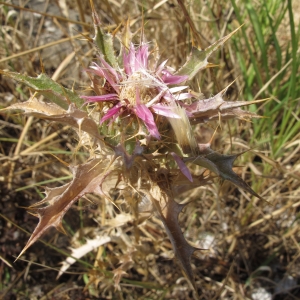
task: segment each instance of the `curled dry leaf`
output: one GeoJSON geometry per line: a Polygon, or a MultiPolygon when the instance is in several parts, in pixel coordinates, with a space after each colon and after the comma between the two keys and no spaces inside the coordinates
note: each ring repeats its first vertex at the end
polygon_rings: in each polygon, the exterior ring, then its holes
{"type": "Polygon", "coordinates": [[[23,103],[18,103],[14,104],[4,110],[23,110],[25,114],[31,115],[39,118],[47,120],[54,121],[65,124],[83,131],[88,133],[93,137],[99,139],[103,139],[98,132],[98,128],[94,120],[89,117],[87,113],[78,109],[73,103],[69,106],[68,111],[53,103],[49,103],[41,101],[34,97],[23,103]]]}
{"type": "Polygon", "coordinates": [[[74,202],[78,200],[81,197],[88,193],[92,193],[102,195],[104,194],[101,188],[102,183],[109,175],[112,172],[108,166],[108,160],[93,159],[85,164],[78,165],[72,168],[73,176],[73,180],[69,183],[59,188],[49,189],[46,190],[46,197],[41,201],[30,207],[31,212],[39,218],[39,222],[23,250],[19,255],[18,258],[50,227],[52,226],[64,232],[62,225],[62,218],[74,202]],[[35,207],[48,203],[47,206],[40,208],[35,207]]]}

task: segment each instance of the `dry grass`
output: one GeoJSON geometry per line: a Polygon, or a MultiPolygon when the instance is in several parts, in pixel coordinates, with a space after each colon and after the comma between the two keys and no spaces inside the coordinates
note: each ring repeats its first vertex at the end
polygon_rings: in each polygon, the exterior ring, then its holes
{"type": "MultiPolygon", "coordinates": [[[[36,223],[36,218],[28,214],[24,208],[40,200],[44,186],[58,186],[70,180],[70,171],[64,163],[71,164],[87,159],[83,149],[77,149],[76,138],[69,128],[17,114],[11,115],[0,113],[0,150],[1,264],[0,271],[3,299],[192,299],[196,297],[174,260],[171,245],[164,232],[161,222],[155,217],[142,216],[137,220],[127,215],[127,207],[122,203],[118,203],[123,210],[115,220],[116,211],[112,204],[92,196],[82,200],[66,214],[64,225],[68,235],[63,235],[53,230],[44,237],[47,243],[36,242],[19,261],[12,263],[24,246],[36,223]],[[122,243],[112,241],[85,256],[56,281],[57,271],[69,252],[68,247],[77,247],[85,242],[85,238],[93,238],[104,228],[124,239],[122,243]],[[126,275],[120,285],[120,290],[116,289],[107,272],[115,270],[126,257],[132,259],[126,275]],[[140,248],[134,248],[134,239],[142,241],[140,248]]],[[[300,135],[296,134],[293,138],[284,144],[282,155],[274,162],[270,156],[270,144],[257,141],[258,147],[241,156],[236,170],[266,202],[254,198],[225,181],[222,185],[217,181],[210,186],[198,189],[179,200],[190,203],[180,217],[180,222],[187,238],[193,245],[206,249],[198,252],[192,262],[200,299],[261,299],[269,293],[275,299],[300,299],[300,264],[299,197],[300,163],[299,147],[300,135]],[[264,294],[255,297],[253,293],[263,287],[264,294]]],[[[64,86],[83,91],[89,81],[83,70],[95,56],[94,48],[78,33],[92,32],[89,2],[61,1],[59,7],[55,1],[28,1],[28,9],[0,4],[1,29],[0,50],[0,69],[18,72],[34,76],[41,72],[41,61],[45,72],[64,86]]],[[[107,0],[97,4],[97,8],[104,25],[110,25],[109,30],[114,30],[116,25],[130,17],[133,32],[140,30],[143,10],[145,23],[145,34],[149,41],[156,42],[171,65],[178,67],[189,53],[191,36],[188,25],[176,1],[119,1],[107,0]]],[[[237,22],[229,4],[219,0],[207,5],[204,1],[194,2],[189,11],[201,36],[202,43],[207,46],[229,32],[228,25],[235,28],[237,22]]],[[[236,56],[230,42],[209,61],[220,66],[212,71],[207,70],[198,76],[194,83],[195,91],[200,86],[201,92],[208,96],[226,87],[240,72],[236,56]]],[[[214,149],[220,149],[225,153],[244,151],[249,148],[253,132],[252,125],[236,121],[224,124],[214,140],[214,149]]],[[[3,76],[0,79],[0,106],[5,107],[15,102],[27,100],[30,92],[25,86],[3,76]]],[[[228,92],[228,99],[242,99],[243,80],[239,78],[228,92]]],[[[214,124],[199,128],[203,142],[208,142],[214,131],[214,124]]],[[[278,33],[287,44],[290,38],[280,29],[278,33]]],[[[259,91],[259,87],[253,86],[253,96],[259,91]]]]}

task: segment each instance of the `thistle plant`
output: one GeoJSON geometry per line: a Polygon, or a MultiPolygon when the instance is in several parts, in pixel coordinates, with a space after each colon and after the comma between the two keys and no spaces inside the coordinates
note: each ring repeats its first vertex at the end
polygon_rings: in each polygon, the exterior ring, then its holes
{"type": "MultiPolygon", "coordinates": [[[[209,66],[208,57],[229,39],[235,31],[203,50],[194,47],[190,55],[183,66],[177,70],[168,65],[168,60],[162,60],[158,48],[141,33],[138,44],[134,44],[134,37],[127,22],[121,32],[107,33],[102,29],[96,12],[93,8],[93,16],[95,31],[93,42],[98,54],[94,62],[85,70],[91,79],[91,84],[82,95],[62,87],[43,74],[35,78],[13,73],[4,74],[26,84],[49,101],[38,100],[35,93],[28,101],[11,105],[5,110],[22,110],[27,114],[40,118],[67,124],[77,132],[79,146],[89,152],[89,159],[84,163],[70,167],[73,174],[72,181],[60,187],[54,188],[46,188],[44,199],[28,209],[40,219],[38,224],[20,255],[37,240],[49,227],[53,226],[63,231],[62,218],[75,201],[90,193],[95,194],[113,203],[118,199],[122,199],[136,218],[141,214],[155,215],[162,221],[181,269],[190,282],[195,285],[190,259],[197,249],[187,242],[178,223],[178,216],[186,204],[178,203],[178,196],[195,188],[209,184],[218,176],[223,180],[228,180],[253,195],[260,198],[232,169],[234,161],[241,154],[225,155],[214,151],[207,141],[198,140],[194,133],[195,125],[211,121],[235,118],[243,120],[258,116],[243,110],[239,107],[255,103],[247,101],[224,101],[227,87],[211,98],[203,99],[190,89],[189,84],[197,73],[209,66]],[[209,171],[197,176],[193,172],[195,164],[209,171]],[[119,50],[114,49],[114,39],[119,42],[119,50]]],[[[115,282],[119,283],[125,268],[115,270],[115,282]]]]}

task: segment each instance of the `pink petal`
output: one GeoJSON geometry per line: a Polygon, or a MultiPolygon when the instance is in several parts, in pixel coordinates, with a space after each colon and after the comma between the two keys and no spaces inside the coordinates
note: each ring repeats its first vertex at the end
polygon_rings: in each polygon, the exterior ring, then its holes
{"type": "Polygon", "coordinates": [[[185,164],[182,160],[176,153],[172,152],[171,154],[176,162],[182,173],[182,174],[186,176],[189,181],[193,182],[193,179],[191,174],[189,170],[185,164]]]}
{"type": "Polygon", "coordinates": [[[155,123],[154,118],[150,110],[143,104],[138,104],[135,106],[136,114],[142,121],[143,121],[149,132],[149,133],[157,139],[160,139],[160,135],[158,131],[157,127],[155,123]]]}
{"type": "Polygon", "coordinates": [[[155,104],[159,102],[163,96],[167,91],[168,90],[161,90],[156,96],[147,103],[146,104],[146,105],[148,108],[155,104]]]}
{"type": "Polygon", "coordinates": [[[128,76],[132,75],[132,74],[135,70],[135,49],[132,43],[129,50],[127,55],[125,51],[124,50],[123,57],[123,63],[125,71],[125,72],[128,76]]]}
{"type": "Polygon", "coordinates": [[[167,60],[166,60],[160,64],[157,68],[156,73],[157,75],[161,75],[160,74],[164,68],[165,64],[166,64],[167,60]]]}
{"type": "Polygon", "coordinates": [[[187,80],[188,79],[188,75],[173,75],[168,71],[165,68],[162,72],[162,79],[164,83],[169,84],[179,84],[187,80]]]}
{"type": "Polygon", "coordinates": [[[168,117],[175,118],[181,118],[175,113],[174,113],[171,106],[168,106],[160,104],[155,104],[151,106],[151,107],[156,114],[168,117]]]}
{"type": "Polygon", "coordinates": [[[119,115],[120,109],[122,108],[122,104],[120,102],[118,103],[113,107],[107,111],[107,112],[102,118],[100,122],[100,124],[101,124],[107,120],[111,118],[113,118],[114,121],[119,115]]]}
{"type": "Polygon", "coordinates": [[[88,70],[88,72],[90,72],[99,76],[105,78],[105,76],[103,72],[101,67],[97,64],[94,61],[90,67],[91,70],[88,70]]]}
{"type": "Polygon", "coordinates": [[[174,95],[174,98],[177,100],[184,100],[189,99],[193,97],[192,94],[188,93],[181,93],[177,95],[174,95]]]}
{"type": "Polygon", "coordinates": [[[108,64],[107,64],[103,58],[99,57],[100,60],[104,67],[99,67],[97,64],[93,63],[93,65],[91,68],[95,70],[95,72],[99,74],[100,76],[105,78],[107,80],[117,93],[119,93],[119,87],[117,83],[118,83],[118,77],[115,70],[108,64]]]}
{"type": "Polygon", "coordinates": [[[116,81],[118,81],[122,80],[122,76],[111,66],[100,56],[97,58],[99,58],[103,66],[115,77],[116,81]]]}
{"type": "Polygon", "coordinates": [[[148,45],[146,44],[142,44],[138,50],[137,49],[136,58],[135,69],[137,70],[141,68],[149,69],[148,68],[148,55],[149,57],[148,49],[148,45]]]}
{"type": "Polygon", "coordinates": [[[125,71],[125,72],[129,77],[132,74],[130,64],[129,56],[125,51],[127,50],[124,50],[123,55],[123,64],[125,71]]]}
{"type": "Polygon", "coordinates": [[[169,87],[169,91],[172,93],[176,93],[185,89],[189,87],[190,86],[179,86],[170,88],[169,87]]]}
{"type": "Polygon", "coordinates": [[[173,101],[176,99],[174,95],[171,93],[170,92],[168,89],[165,94],[163,96],[164,99],[168,101],[168,102],[173,101]]]}
{"type": "Polygon", "coordinates": [[[89,96],[83,96],[79,97],[86,100],[86,102],[96,102],[105,101],[118,100],[119,98],[117,94],[104,94],[106,95],[89,96]]]}
{"type": "Polygon", "coordinates": [[[136,104],[139,105],[141,104],[140,95],[139,88],[136,88],[136,104]]]}

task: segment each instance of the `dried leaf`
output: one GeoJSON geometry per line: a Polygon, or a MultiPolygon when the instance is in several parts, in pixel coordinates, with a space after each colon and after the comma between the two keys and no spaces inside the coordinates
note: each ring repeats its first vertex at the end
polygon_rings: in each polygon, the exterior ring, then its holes
{"type": "Polygon", "coordinates": [[[83,245],[78,248],[74,249],[72,249],[72,251],[69,257],[64,261],[63,262],[58,274],[57,279],[66,272],[67,269],[79,259],[88,253],[101,246],[112,241],[113,238],[110,236],[100,236],[91,240],[87,238],[86,244],[83,245]]]}
{"type": "Polygon", "coordinates": [[[262,200],[264,199],[253,191],[249,185],[240,177],[233,171],[233,164],[236,158],[242,154],[228,155],[224,155],[207,148],[206,147],[205,152],[210,152],[205,155],[200,155],[195,157],[183,158],[184,161],[193,163],[199,165],[208,169],[213,172],[219,176],[224,180],[228,180],[237,186],[247,191],[252,195],[262,200]]]}
{"type": "Polygon", "coordinates": [[[174,181],[173,179],[172,191],[174,195],[179,195],[183,193],[199,187],[208,185],[213,183],[212,179],[215,178],[212,176],[205,176],[204,178],[203,174],[197,176],[193,175],[192,174],[193,182],[190,182],[184,175],[180,176],[181,175],[180,173],[174,181]]]}
{"type": "Polygon", "coordinates": [[[224,101],[223,97],[229,87],[227,87],[216,95],[208,99],[200,100],[184,107],[191,115],[190,120],[192,124],[203,123],[209,121],[222,119],[227,119],[236,118],[244,120],[248,120],[252,118],[262,118],[254,113],[253,113],[240,109],[241,106],[246,106],[264,101],[265,99],[261,100],[251,101],[224,101]]]}
{"type": "Polygon", "coordinates": [[[121,268],[123,267],[118,267],[118,268],[112,271],[114,275],[113,274],[114,285],[117,290],[120,290],[120,282],[121,278],[125,275],[129,275],[121,268]]]}
{"type": "Polygon", "coordinates": [[[112,172],[106,169],[107,165],[107,161],[102,161],[99,159],[94,159],[84,164],[78,165],[72,169],[73,175],[73,180],[69,183],[59,188],[49,189],[46,190],[46,197],[41,201],[29,208],[32,212],[35,215],[39,218],[39,222],[23,250],[22,250],[17,259],[34,243],[35,243],[48,228],[52,226],[63,231],[62,222],[62,218],[74,202],[83,196],[88,193],[103,194],[101,186],[106,177],[112,172]],[[48,202],[47,206],[40,208],[35,207],[39,206],[48,202]]]}
{"type": "Polygon", "coordinates": [[[54,121],[69,125],[74,128],[85,131],[95,138],[99,139],[103,138],[98,134],[98,128],[95,122],[89,117],[87,113],[76,108],[74,104],[71,104],[67,110],[65,110],[53,103],[48,103],[40,101],[35,98],[32,98],[27,101],[22,103],[17,103],[12,105],[4,110],[12,110],[21,109],[27,114],[43,119],[54,121]]]}
{"type": "Polygon", "coordinates": [[[159,215],[159,216],[163,223],[168,236],[171,242],[175,256],[178,261],[181,268],[187,278],[192,284],[195,289],[195,283],[192,269],[190,261],[193,254],[196,250],[201,250],[190,246],[185,239],[178,222],[178,216],[186,204],[183,205],[178,203],[170,197],[163,193],[158,186],[153,184],[151,188],[150,193],[146,191],[145,192],[152,201],[155,208],[159,215]]]}
{"type": "Polygon", "coordinates": [[[119,261],[121,264],[118,268],[112,271],[114,275],[113,277],[114,283],[115,288],[119,290],[120,290],[120,281],[124,275],[127,275],[127,273],[126,273],[132,266],[134,262],[132,258],[133,254],[136,251],[133,249],[129,249],[128,253],[124,255],[122,255],[119,259],[119,261]]]}

